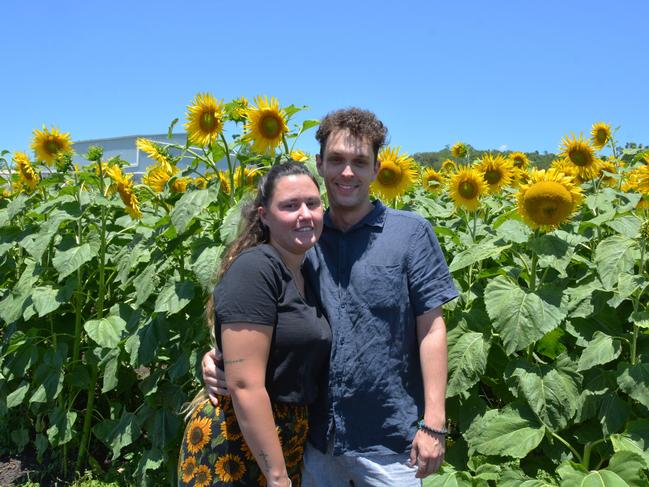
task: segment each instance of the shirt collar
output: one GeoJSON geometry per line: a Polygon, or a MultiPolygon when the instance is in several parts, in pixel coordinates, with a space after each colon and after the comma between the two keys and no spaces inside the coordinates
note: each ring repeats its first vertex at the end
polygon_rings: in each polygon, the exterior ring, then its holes
{"type": "MultiPolygon", "coordinates": [[[[373,208],[363,219],[351,227],[348,232],[364,226],[366,226],[382,228],[384,224],[386,215],[386,206],[378,199],[372,202],[373,208]]],[[[339,230],[333,222],[331,218],[330,209],[327,209],[324,215],[324,225],[333,229],[339,230]]]]}

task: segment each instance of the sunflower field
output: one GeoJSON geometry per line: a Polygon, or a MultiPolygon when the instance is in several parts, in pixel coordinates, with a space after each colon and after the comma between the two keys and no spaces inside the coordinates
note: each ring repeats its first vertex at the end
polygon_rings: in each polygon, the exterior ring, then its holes
{"type": "MultiPolygon", "coordinates": [[[[203,312],[221,254],[237,232],[240,209],[260,175],[272,165],[293,158],[314,169],[313,157],[297,149],[298,137],[318,124],[318,120],[291,121],[302,108],[261,97],[223,102],[208,94],[197,94],[186,111],[186,145],[138,139],[137,146],[154,162],[138,182],[123,169],[127,161],[104,158],[102,147],[89,148],[82,166],[73,165],[71,136],[52,127],[34,131],[33,154],[3,151],[0,163],[0,456],[33,455],[43,479],[69,479],[90,469],[96,477],[129,485],[174,485],[183,424],[181,409],[200,387],[200,360],[210,345],[203,312]]],[[[380,151],[381,169],[371,191],[389,205],[418,212],[433,224],[461,296],[446,308],[449,352],[447,411],[449,426],[446,461],[439,474],[426,480],[425,486],[573,487],[585,485],[641,487],[649,485],[649,330],[647,257],[649,186],[649,152],[619,148],[610,125],[597,122],[588,136],[564,136],[557,159],[548,170],[536,170],[523,152],[472,157],[470,145],[459,142],[451,147],[452,157],[436,168],[422,168],[398,146],[380,151]]]]}

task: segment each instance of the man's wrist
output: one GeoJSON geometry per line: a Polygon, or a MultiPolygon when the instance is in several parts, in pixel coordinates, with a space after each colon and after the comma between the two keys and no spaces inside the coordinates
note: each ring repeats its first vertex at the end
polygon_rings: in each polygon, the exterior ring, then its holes
{"type": "Polygon", "coordinates": [[[445,436],[448,434],[448,430],[444,427],[440,428],[436,428],[432,426],[427,425],[422,418],[417,425],[418,429],[432,436],[445,436]]]}

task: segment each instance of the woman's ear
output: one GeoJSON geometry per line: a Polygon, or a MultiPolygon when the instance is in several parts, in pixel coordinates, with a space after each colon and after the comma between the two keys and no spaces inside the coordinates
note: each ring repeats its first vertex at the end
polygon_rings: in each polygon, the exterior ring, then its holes
{"type": "Polygon", "coordinates": [[[258,209],[258,215],[261,222],[265,225],[267,225],[265,217],[265,210],[263,206],[259,206],[258,209]]]}

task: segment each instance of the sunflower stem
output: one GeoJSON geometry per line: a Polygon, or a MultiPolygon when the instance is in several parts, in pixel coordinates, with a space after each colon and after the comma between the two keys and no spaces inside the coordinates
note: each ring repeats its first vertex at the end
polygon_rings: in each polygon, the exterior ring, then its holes
{"type": "Polygon", "coordinates": [[[573,454],[578,459],[579,463],[582,463],[582,457],[567,441],[557,434],[551,431],[551,435],[554,437],[567,447],[573,454]]]}
{"type": "MultiPolygon", "coordinates": [[[[225,138],[222,131],[220,137],[224,145],[226,154],[226,158],[228,166],[229,177],[230,181],[230,206],[234,205],[234,175],[232,163],[230,155],[229,147],[225,138]]],[[[243,168],[242,171],[243,174],[243,168]]]]}

